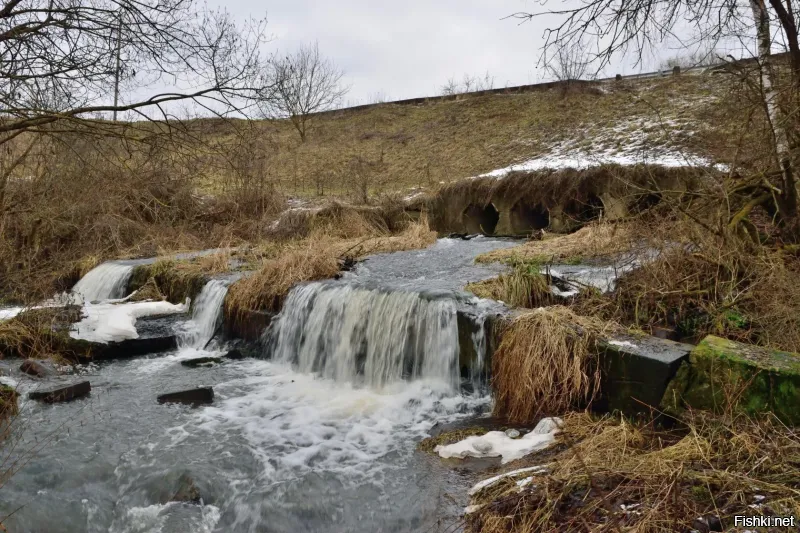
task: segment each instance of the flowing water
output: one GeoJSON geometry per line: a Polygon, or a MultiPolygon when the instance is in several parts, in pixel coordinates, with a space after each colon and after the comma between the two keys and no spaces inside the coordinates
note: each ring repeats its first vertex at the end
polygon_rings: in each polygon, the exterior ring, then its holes
{"type": "MultiPolygon", "coordinates": [[[[14,513],[5,523],[11,532],[96,532],[165,533],[194,532],[407,532],[452,531],[460,516],[469,481],[414,448],[435,423],[459,419],[488,409],[491,400],[483,393],[460,393],[456,364],[459,354],[457,315],[469,310],[477,320],[489,309],[459,291],[465,282],[494,274],[490,269],[471,265],[476,254],[512,243],[487,239],[465,242],[442,240],[428,250],[384,255],[370,259],[342,280],[302,285],[291,292],[283,312],[265,335],[264,359],[226,361],[217,367],[190,369],[178,364],[186,358],[221,354],[224,347],[212,339],[220,321],[220,310],[227,288],[226,281],[209,281],[194,303],[191,320],[178,326],[180,349],[171,353],[80,368],[81,376],[52,377],[39,384],[15,374],[22,392],[80,379],[92,381],[91,398],[55,406],[23,401],[16,447],[3,447],[0,457],[22,459],[21,468],[0,490],[0,516],[14,513]],[[214,386],[214,404],[197,408],[156,404],[156,395],[197,386],[214,386]],[[189,478],[203,501],[201,505],[170,501],[189,478]]],[[[486,342],[479,332],[472,333],[477,349],[486,342]]]]}

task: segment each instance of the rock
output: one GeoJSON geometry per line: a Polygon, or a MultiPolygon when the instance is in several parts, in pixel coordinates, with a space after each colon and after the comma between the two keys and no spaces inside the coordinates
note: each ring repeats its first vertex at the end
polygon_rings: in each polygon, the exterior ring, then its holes
{"type": "Polygon", "coordinates": [[[200,357],[181,361],[181,365],[191,368],[206,367],[211,366],[222,363],[222,359],[218,357],[200,357]]]}
{"type": "Polygon", "coordinates": [[[244,359],[245,355],[238,349],[231,349],[233,350],[229,350],[225,355],[224,358],[233,360],[237,360],[244,359]]]}
{"type": "Polygon", "coordinates": [[[170,499],[170,501],[194,504],[200,504],[202,500],[200,493],[192,477],[187,474],[182,474],[178,481],[178,489],[170,499]]]}
{"type": "Polygon", "coordinates": [[[205,404],[212,404],[214,397],[214,393],[212,387],[203,387],[194,389],[160,395],[156,398],[159,404],[170,403],[181,403],[195,406],[205,404]]]}
{"type": "Polygon", "coordinates": [[[507,429],[505,432],[506,436],[513,439],[520,437],[520,433],[518,430],[514,429],[507,429]]]}
{"type": "Polygon", "coordinates": [[[606,340],[601,355],[601,384],[602,398],[593,406],[597,409],[605,411],[618,411],[629,416],[651,416],[653,409],[657,410],[667,386],[680,367],[682,361],[686,360],[694,346],[649,336],[633,336],[625,335],[606,340]]]}
{"type": "Polygon", "coordinates": [[[19,395],[14,388],[8,386],[0,383],[0,422],[10,417],[15,416],[18,412],[18,405],[17,400],[19,395]]]}
{"type": "Polygon", "coordinates": [[[679,415],[686,407],[709,410],[719,413],[732,410],[755,416],[771,411],[782,421],[788,425],[800,425],[800,412],[797,408],[800,403],[800,354],[778,351],[740,343],[713,336],[707,336],[692,351],[687,362],[682,365],[670,383],[662,399],[662,408],[670,414],[679,415]]]}
{"type": "Polygon", "coordinates": [[[719,517],[714,515],[707,515],[705,516],[699,517],[694,520],[692,527],[696,530],[703,533],[716,532],[721,532],[725,530],[719,517]]]}
{"type": "Polygon", "coordinates": [[[89,380],[79,383],[59,388],[49,391],[38,391],[29,393],[29,399],[41,401],[47,403],[58,403],[71,401],[89,395],[91,388],[89,380]]]}
{"type": "Polygon", "coordinates": [[[27,359],[22,362],[19,368],[20,371],[26,374],[36,377],[43,377],[54,373],[42,363],[38,361],[31,359],[27,359]]]}

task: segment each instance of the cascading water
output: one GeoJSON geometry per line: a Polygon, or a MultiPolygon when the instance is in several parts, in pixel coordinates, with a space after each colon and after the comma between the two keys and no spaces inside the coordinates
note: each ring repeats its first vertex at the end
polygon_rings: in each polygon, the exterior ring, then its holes
{"type": "Polygon", "coordinates": [[[186,324],[184,330],[180,332],[178,341],[180,347],[203,349],[213,337],[216,332],[221,320],[222,308],[228,289],[229,282],[225,280],[211,280],[205,285],[196,299],[193,306],[192,319],[186,324]]]}
{"type": "Polygon", "coordinates": [[[121,298],[126,296],[128,282],[132,274],[133,265],[114,261],[110,261],[101,264],[93,269],[80,279],[77,284],[73,287],[72,292],[81,296],[83,300],[89,302],[121,298]]]}
{"type": "Polygon", "coordinates": [[[311,283],[294,289],[287,298],[283,311],[267,334],[268,349],[274,359],[296,364],[300,373],[316,372],[323,376],[340,382],[363,383],[367,386],[377,388],[399,380],[428,379],[443,381],[455,388],[458,382],[458,329],[455,302],[448,299],[426,299],[420,292],[387,292],[339,284],[311,283]]]}

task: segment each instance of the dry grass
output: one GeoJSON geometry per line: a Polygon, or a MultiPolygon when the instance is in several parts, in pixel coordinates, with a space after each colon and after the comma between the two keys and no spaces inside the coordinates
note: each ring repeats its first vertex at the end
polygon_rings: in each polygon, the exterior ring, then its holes
{"type": "Polygon", "coordinates": [[[609,417],[597,418],[582,413],[567,415],[560,439],[563,450],[548,459],[548,472],[520,491],[513,482],[477,494],[472,502],[484,506],[468,518],[469,530],[490,533],[525,531],[557,532],[566,531],[603,532],[607,531],[666,532],[701,529],[694,521],[699,517],[718,517],[726,528],[731,527],[733,514],[778,515],[796,514],[800,509],[800,438],[773,418],[757,421],[742,418],[726,419],[695,413],[687,415],[685,428],[678,432],[655,431],[652,426],[638,425],[609,417]]]}
{"type": "Polygon", "coordinates": [[[419,442],[418,449],[428,453],[433,453],[436,447],[449,445],[460,441],[471,436],[479,436],[485,434],[490,430],[484,427],[467,427],[444,432],[432,437],[428,437],[419,442]]]}
{"type": "Polygon", "coordinates": [[[735,235],[725,234],[721,236],[690,220],[667,220],[660,223],[640,223],[630,236],[643,249],[648,249],[651,259],[638,268],[623,275],[618,281],[615,292],[575,300],[571,305],[580,314],[590,315],[646,331],[659,327],[674,330],[677,337],[691,342],[712,334],[744,342],[790,351],[800,351],[800,257],[775,245],[756,245],[735,235]]]}
{"type": "Polygon", "coordinates": [[[547,308],[541,308],[517,316],[504,331],[500,345],[492,358],[492,383],[495,399],[494,413],[498,416],[505,416],[512,422],[531,423],[543,414],[562,413],[570,409],[588,405],[599,390],[600,370],[596,360],[595,340],[609,326],[595,319],[577,315],[566,307],[554,306],[547,308]]]}
{"type": "Polygon", "coordinates": [[[480,263],[500,262],[511,263],[525,262],[554,263],[561,262],[586,261],[592,259],[606,259],[622,253],[631,251],[638,243],[629,225],[623,223],[617,224],[602,222],[595,222],[580,229],[573,233],[564,235],[546,234],[542,241],[530,241],[515,247],[496,250],[479,255],[475,260],[480,263]]]}
{"type": "MultiPolygon", "coordinates": [[[[291,288],[298,283],[332,278],[339,272],[344,260],[356,260],[373,253],[400,251],[427,247],[435,241],[437,235],[428,227],[427,219],[411,224],[399,234],[383,236],[383,231],[376,231],[380,235],[345,239],[338,238],[335,232],[332,236],[318,227],[310,237],[297,241],[289,242],[275,249],[272,245],[255,273],[244,278],[231,287],[226,298],[226,316],[233,316],[251,310],[279,311],[291,288]]],[[[357,223],[357,227],[370,228],[369,224],[357,223]]]]}
{"type": "Polygon", "coordinates": [[[480,298],[486,298],[500,301],[511,307],[534,308],[551,305],[558,300],[552,293],[548,276],[540,273],[539,263],[523,263],[514,265],[511,272],[501,275],[496,278],[470,283],[464,289],[471,292],[480,298]]]}

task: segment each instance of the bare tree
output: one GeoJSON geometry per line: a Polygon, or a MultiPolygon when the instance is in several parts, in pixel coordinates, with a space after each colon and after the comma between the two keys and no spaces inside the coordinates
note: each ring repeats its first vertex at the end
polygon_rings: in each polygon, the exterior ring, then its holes
{"type": "Polygon", "coordinates": [[[587,57],[586,48],[582,42],[578,42],[571,46],[558,46],[554,48],[552,56],[548,58],[543,58],[544,66],[547,72],[557,81],[572,81],[584,79],[588,71],[590,63],[587,57]]]}
{"type": "Polygon", "coordinates": [[[689,25],[696,34],[695,38],[713,48],[721,39],[733,36],[756,36],[757,58],[760,71],[760,83],[765,112],[771,128],[774,162],[781,177],[761,180],[753,199],[773,203],[781,217],[784,229],[784,239],[800,242],[800,214],[798,210],[797,182],[794,171],[797,144],[791,145],[792,133],[800,127],[800,117],[796,112],[800,82],[800,47],[797,23],[791,3],[778,0],[750,0],[749,9],[736,0],[702,0],[691,2],[676,0],[587,0],[576,5],[564,0],[563,8],[530,13],[515,13],[512,17],[528,20],[538,17],[555,17],[558,22],[545,31],[545,51],[575,46],[588,36],[597,43],[598,51],[590,58],[601,67],[607,64],[616,53],[633,50],[641,61],[644,53],[673,35],[677,26],[689,25]],[[771,55],[773,43],[770,32],[773,21],[782,32],[789,54],[791,76],[787,91],[792,109],[784,110],[779,106],[771,55]]]}
{"type": "Polygon", "coordinates": [[[494,89],[494,78],[487,71],[483,77],[465,74],[460,82],[452,77],[440,88],[440,94],[446,96],[494,89]]]}
{"type": "Polygon", "coordinates": [[[310,46],[302,47],[294,53],[283,57],[271,58],[268,78],[274,82],[272,89],[263,96],[262,107],[264,114],[290,118],[303,143],[306,139],[312,115],[335,107],[350,89],[341,84],[344,73],[332,61],[321,56],[317,42],[310,46]]]}
{"type": "Polygon", "coordinates": [[[264,21],[251,21],[239,28],[226,13],[198,8],[193,0],[5,0],[0,5],[0,113],[4,117],[0,126],[0,144],[25,131],[40,131],[51,123],[67,121],[85,123],[101,114],[132,111],[148,119],[147,108],[166,118],[169,103],[191,98],[208,110],[219,112],[242,106],[233,103],[241,96],[253,96],[264,79],[259,79],[259,48],[263,40],[264,21]],[[126,75],[136,79],[138,99],[125,104],[108,102],[108,88],[119,85],[123,50],[127,67],[126,75]]]}

